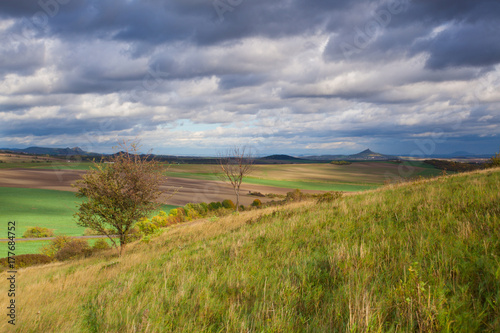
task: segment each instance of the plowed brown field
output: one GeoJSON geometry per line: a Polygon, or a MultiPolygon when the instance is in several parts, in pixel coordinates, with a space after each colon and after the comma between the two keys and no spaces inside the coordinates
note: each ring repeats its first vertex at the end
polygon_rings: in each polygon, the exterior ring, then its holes
{"type": "MultiPolygon", "coordinates": [[[[190,203],[220,201],[227,199],[235,201],[235,197],[233,189],[230,184],[219,181],[201,180],[172,177],[168,177],[166,184],[162,188],[167,193],[177,190],[174,196],[165,195],[162,199],[162,203],[172,205],[184,205],[190,203]]],[[[14,187],[44,189],[67,191],[76,191],[71,185],[83,175],[86,171],[78,170],[56,170],[34,169],[0,169],[0,187],[14,187]]],[[[291,189],[259,185],[247,184],[243,184],[241,188],[240,204],[249,205],[257,197],[248,195],[249,191],[256,192],[281,194],[285,194],[291,189]]],[[[266,198],[259,198],[262,202],[271,200],[266,198]]],[[[311,193],[319,191],[302,191],[311,193]]]]}

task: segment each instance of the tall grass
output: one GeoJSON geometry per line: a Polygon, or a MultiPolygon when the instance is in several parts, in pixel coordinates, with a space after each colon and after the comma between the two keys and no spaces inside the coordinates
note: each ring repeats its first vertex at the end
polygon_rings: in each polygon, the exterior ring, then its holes
{"type": "MultiPolygon", "coordinates": [[[[303,202],[277,208],[270,208],[172,228],[148,244],[136,244],[120,259],[110,252],[95,258],[20,270],[17,277],[19,291],[18,304],[18,332],[346,332],[449,332],[500,331],[500,193],[500,170],[496,169],[397,185],[350,196],[328,203],[303,202]]],[[[7,304],[6,293],[1,293],[0,304],[7,304]]]]}

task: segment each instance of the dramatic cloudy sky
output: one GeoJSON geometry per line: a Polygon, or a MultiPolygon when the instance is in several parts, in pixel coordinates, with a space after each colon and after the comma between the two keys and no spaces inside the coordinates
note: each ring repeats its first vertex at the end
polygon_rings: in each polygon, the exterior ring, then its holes
{"type": "Polygon", "coordinates": [[[428,154],[467,151],[474,153],[493,153],[500,148],[500,1],[494,0],[107,0],[0,0],[0,147],[48,146],[53,147],[79,146],[90,151],[109,152],[119,138],[140,138],[144,147],[153,148],[155,153],[209,155],[230,145],[251,145],[259,153],[320,154],[353,153],[367,148],[384,153],[428,154]]]}

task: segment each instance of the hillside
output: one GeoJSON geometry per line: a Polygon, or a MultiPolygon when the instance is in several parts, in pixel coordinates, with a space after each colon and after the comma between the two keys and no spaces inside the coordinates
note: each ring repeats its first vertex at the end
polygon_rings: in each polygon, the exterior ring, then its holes
{"type": "Polygon", "coordinates": [[[41,155],[60,156],[65,156],[86,155],[92,155],[93,153],[86,152],[78,147],[70,148],[57,148],[35,147],[27,147],[29,148],[21,149],[4,148],[0,150],[3,150],[9,152],[27,154],[41,155]]]}
{"type": "MultiPolygon", "coordinates": [[[[111,253],[87,259],[19,270],[16,280],[19,295],[16,300],[19,332],[277,332],[454,331],[500,331],[500,168],[390,186],[360,194],[349,195],[332,202],[300,202],[277,208],[270,208],[173,227],[149,243],[132,245],[122,259],[111,253]]],[[[8,304],[7,293],[0,293],[0,304],[8,304]]],[[[4,319],[0,324],[3,332],[7,323],[4,319]]],[[[6,273],[0,277],[6,282],[6,273]]]]}
{"type": "Polygon", "coordinates": [[[256,159],[255,162],[257,164],[284,164],[303,163],[310,163],[311,161],[287,155],[279,154],[275,155],[272,155],[256,159]]]}

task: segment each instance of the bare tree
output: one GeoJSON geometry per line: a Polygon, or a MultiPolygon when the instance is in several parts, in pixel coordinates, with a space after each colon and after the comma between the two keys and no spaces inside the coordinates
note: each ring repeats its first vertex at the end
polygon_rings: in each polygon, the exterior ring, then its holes
{"type": "Polygon", "coordinates": [[[130,231],[138,220],[148,215],[159,207],[157,200],[162,193],[159,186],[166,179],[163,166],[148,155],[142,157],[138,152],[138,142],[132,142],[129,147],[125,141],[119,144],[122,151],[112,156],[109,162],[94,163],[93,167],[73,186],[78,189],[77,196],[86,198],[75,215],[78,220],[76,224],[95,230],[111,239],[112,243],[117,247],[116,241],[111,235],[118,235],[120,244],[120,256],[124,250],[130,231]]]}
{"type": "Polygon", "coordinates": [[[240,189],[243,178],[253,171],[254,161],[251,151],[248,147],[244,146],[240,147],[236,146],[229,149],[226,152],[218,154],[217,163],[222,173],[219,173],[220,178],[225,181],[229,181],[233,188],[236,196],[236,206],[235,210],[239,211],[239,203],[240,189]]]}

